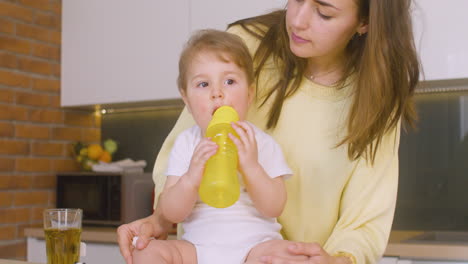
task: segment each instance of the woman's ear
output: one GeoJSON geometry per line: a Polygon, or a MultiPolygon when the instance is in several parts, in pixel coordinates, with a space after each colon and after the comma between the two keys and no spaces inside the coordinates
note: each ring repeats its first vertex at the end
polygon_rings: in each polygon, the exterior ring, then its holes
{"type": "Polygon", "coordinates": [[[360,36],[367,33],[368,31],[368,23],[366,22],[361,22],[356,31],[358,32],[356,33],[360,36]]]}

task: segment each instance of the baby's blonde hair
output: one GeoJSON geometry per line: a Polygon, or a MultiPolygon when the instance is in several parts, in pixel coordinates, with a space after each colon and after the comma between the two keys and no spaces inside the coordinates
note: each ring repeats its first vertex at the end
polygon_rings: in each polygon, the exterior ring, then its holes
{"type": "Polygon", "coordinates": [[[246,46],[241,38],[236,35],[224,31],[209,29],[196,31],[186,44],[181,54],[179,61],[179,74],[177,81],[178,89],[182,92],[186,92],[187,78],[187,73],[194,58],[202,52],[208,52],[217,56],[221,61],[234,63],[245,72],[249,86],[253,83],[254,79],[253,65],[252,58],[246,46]]]}

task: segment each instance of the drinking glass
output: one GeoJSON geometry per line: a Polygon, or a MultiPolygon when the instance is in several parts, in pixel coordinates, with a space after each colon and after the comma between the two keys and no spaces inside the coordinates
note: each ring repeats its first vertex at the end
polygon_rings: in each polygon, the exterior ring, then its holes
{"type": "Polygon", "coordinates": [[[43,214],[44,218],[44,228],[46,245],[47,259],[47,264],[75,264],[75,262],[79,262],[80,250],[80,244],[82,221],[82,209],[77,209],[60,208],[58,209],[46,209],[43,214]]]}

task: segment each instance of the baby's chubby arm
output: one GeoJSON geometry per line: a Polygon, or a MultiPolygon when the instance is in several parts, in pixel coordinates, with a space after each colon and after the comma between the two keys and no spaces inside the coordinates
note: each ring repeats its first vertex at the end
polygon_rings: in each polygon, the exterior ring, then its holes
{"type": "Polygon", "coordinates": [[[205,164],[210,157],[215,154],[219,146],[208,138],[203,138],[196,147],[193,154],[188,171],[183,176],[168,176],[167,180],[158,202],[158,206],[161,210],[161,214],[168,220],[175,223],[180,223],[190,214],[198,198],[198,189],[200,185],[203,174],[205,164]]]}
{"type": "Polygon", "coordinates": [[[273,178],[269,177],[264,169],[258,161],[258,153],[257,144],[254,131],[252,127],[246,122],[241,121],[231,124],[239,136],[239,139],[230,134],[231,140],[236,144],[238,151],[240,170],[244,178],[247,190],[257,210],[266,217],[278,217],[283,211],[286,201],[287,195],[283,177],[279,177],[273,178]]]}

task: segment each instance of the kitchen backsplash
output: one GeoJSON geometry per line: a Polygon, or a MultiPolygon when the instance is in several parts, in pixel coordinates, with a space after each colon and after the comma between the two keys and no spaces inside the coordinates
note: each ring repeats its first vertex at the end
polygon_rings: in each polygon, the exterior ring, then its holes
{"type": "MultiPolygon", "coordinates": [[[[421,93],[416,95],[416,104],[419,117],[416,130],[402,131],[400,147],[400,173],[397,206],[393,228],[399,230],[468,230],[468,92],[443,92],[432,90],[437,92],[421,93]]],[[[164,140],[176,121],[182,107],[147,110],[107,114],[102,116],[102,138],[115,138],[120,144],[116,159],[128,157],[135,159],[145,159],[148,165],[144,171],[151,172],[153,168],[155,158],[164,140]]]]}
{"type": "Polygon", "coordinates": [[[393,228],[403,230],[425,230],[429,229],[444,230],[461,230],[468,231],[468,92],[457,91],[459,92],[450,92],[419,94],[415,97],[419,118],[416,130],[406,132],[402,131],[400,147],[400,168],[399,189],[395,219],[393,228]]]}
{"type": "Polygon", "coordinates": [[[111,138],[118,142],[119,148],[115,155],[114,160],[118,160],[126,158],[130,158],[134,160],[144,160],[148,163],[145,168],[145,172],[152,172],[156,157],[162,144],[174,125],[179,115],[183,108],[180,104],[172,107],[158,107],[139,109],[134,109],[130,111],[124,111],[111,113],[102,115],[102,125],[101,129],[102,139],[111,138]]]}

